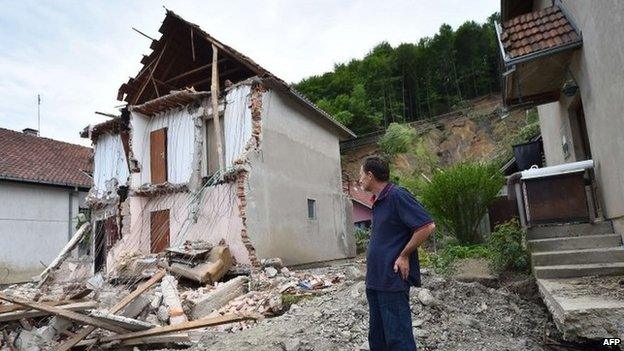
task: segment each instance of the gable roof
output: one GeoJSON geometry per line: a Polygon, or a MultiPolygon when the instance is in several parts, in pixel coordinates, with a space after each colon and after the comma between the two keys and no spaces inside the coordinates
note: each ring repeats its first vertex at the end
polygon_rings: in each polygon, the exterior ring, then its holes
{"type": "Polygon", "coordinates": [[[7,129],[0,128],[0,179],[55,185],[77,187],[87,189],[91,187],[92,180],[85,172],[92,172],[92,165],[90,161],[92,153],[91,148],[27,134],[7,129]]]}
{"type": "Polygon", "coordinates": [[[502,23],[502,31],[500,35],[500,39],[504,52],[506,61],[510,61],[533,54],[581,44],[582,40],[580,35],[576,30],[574,26],[559,6],[552,6],[541,10],[523,14],[502,23]]]}
{"type": "Polygon", "coordinates": [[[319,108],[288,84],[243,54],[217,40],[204,31],[197,25],[187,21],[168,9],[159,31],[162,35],[160,39],[153,41],[150,47],[153,51],[141,60],[143,67],[136,76],[120,86],[117,98],[131,105],[137,105],[162,96],[172,90],[181,90],[191,86],[197,91],[210,91],[212,58],[212,45],[218,49],[219,86],[223,87],[226,80],[236,83],[257,76],[269,87],[286,93],[314,113],[318,117],[331,124],[343,140],[356,136],[355,134],[327,113],[319,108]]]}

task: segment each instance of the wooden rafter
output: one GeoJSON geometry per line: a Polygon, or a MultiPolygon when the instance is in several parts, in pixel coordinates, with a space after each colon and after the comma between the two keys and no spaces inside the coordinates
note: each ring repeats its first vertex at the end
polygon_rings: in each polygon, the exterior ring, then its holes
{"type": "Polygon", "coordinates": [[[134,98],[132,104],[136,104],[139,100],[142,95],[144,90],[153,76],[154,73],[163,55],[167,48],[169,41],[166,41],[164,44],[162,49],[159,55],[155,61],[150,73],[146,80],[143,83],[140,90],[134,98]]]}
{"type": "Polygon", "coordinates": [[[212,44],[212,66],[211,89],[211,95],[215,138],[217,145],[217,153],[219,161],[220,170],[222,171],[225,170],[225,163],[222,144],[220,120],[218,112],[219,110],[218,105],[219,83],[218,60],[218,50],[216,46],[212,44]]]}

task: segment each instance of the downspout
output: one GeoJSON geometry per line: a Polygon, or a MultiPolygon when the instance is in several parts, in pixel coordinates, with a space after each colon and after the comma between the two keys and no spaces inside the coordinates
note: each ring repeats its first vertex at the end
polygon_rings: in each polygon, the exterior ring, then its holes
{"type": "Polygon", "coordinates": [[[69,197],[68,206],[69,204],[68,213],[68,241],[71,240],[73,232],[72,228],[73,208],[73,195],[75,191],[74,189],[70,189],[69,192],[69,197]]]}

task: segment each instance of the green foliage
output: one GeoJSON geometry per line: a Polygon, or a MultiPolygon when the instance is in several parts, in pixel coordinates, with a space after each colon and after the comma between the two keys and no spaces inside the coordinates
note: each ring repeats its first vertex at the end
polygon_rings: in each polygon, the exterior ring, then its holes
{"type": "Polygon", "coordinates": [[[295,85],[297,89],[358,134],[370,132],[386,127],[391,123],[419,120],[447,112],[455,105],[469,99],[499,90],[498,48],[494,24],[500,17],[495,13],[483,24],[472,21],[465,22],[455,30],[445,23],[434,36],[422,38],[416,43],[403,43],[394,48],[386,42],[379,43],[363,58],[344,63],[336,64],[333,71],[304,79],[295,85]]]}
{"type": "Polygon", "coordinates": [[[529,255],[523,244],[524,231],[521,229],[516,220],[512,220],[496,227],[494,232],[489,237],[488,242],[491,252],[490,261],[492,270],[499,272],[508,270],[519,271],[527,271],[529,267],[529,255]]]}
{"type": "Polygon", "coordinates": [[[528,142],[539,135],[540,135],[540,127],[539,122],[534,122],[529,124],[528,124],[521,128],[518,132],[516,136],[516,144],[528,142]]]}
{"type": "Polygon", "coordinates": [[[311,298],[310,296],[306,295],[299,295],[287,293],[284,293],[281,295],[282,299],[282,303],[284,307],[285,311],[286,310],[290,309],[291,306],[298,303],[307,298],[311,298]]]}
{"type": "Polygon", "coordinates": [[[458,242],[463,245],[480,243],[483,239],[478,231],[478,225],[503,184],[504,178],[493,164],[467,163],[455,164],[447,169],[434,171],[430,181],[418,181],[418,193],[422,202],[432,214],[437,222],[457,238],[458,242]]]}
{"type": "Polygon", "coordinates": [[[465,246],[461,245],[449,245],[440,250],[437,255],[433,255],[431,260],[436,271],[440,273],[447,274],[452,273],[453,263],[457,260],[471,258],[489,258],[491,254],[490,248],[484,244],[478,244],[474,245],[465,246]]]}
{"type": "Polygon", "coordinates": [[[422,268],[433,268],[434,266],[434,260],[435,254],[431,253],[423,248],[421,245],[419,248],[418,246],[418,256],[421,269],[422,268]]]}
{"type": "Polygon", "coordinates": [[[356,249],[357,253],[361,253],[366,251],[370,237],[370,231],[369,229],[361,228],[356,227],[354,232],[356,244],[356,249]]]}
{"type": "Polygon", "coordinates": [[[415,130],[407,125],[396,123],[391,123],[385,133],[378,142],[380,149],[386,156],[391,157],[397,154],[407,152],[415,137],[415,130]]]}

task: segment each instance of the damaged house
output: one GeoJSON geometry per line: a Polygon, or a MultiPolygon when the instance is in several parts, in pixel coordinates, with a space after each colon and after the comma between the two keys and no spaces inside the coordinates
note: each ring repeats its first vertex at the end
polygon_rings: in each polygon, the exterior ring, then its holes
{"type": "Polygon", "coordinates": [[[353,137],[353,133],[278,78],[245,56],[218,41],[200,29],[168,10],[159,31],[163,36],[151,43],[152,52],[141,60],[142,69],[119,88],[118,99],[127,102],[120,116],[83,130],[82,136],[91,139],[94,147],[93,185],[86,200],[92,209],[94,257],[95,270],[112,271],[115,262],[132,253],[157,253],[190,240],[205,240],[213,243],[226,242],[236,263],[257,265],[261,258],[280,257],[286,265],[337,259],[354,256],[350,201],[342,194],[339,141],[353,137]]]}

